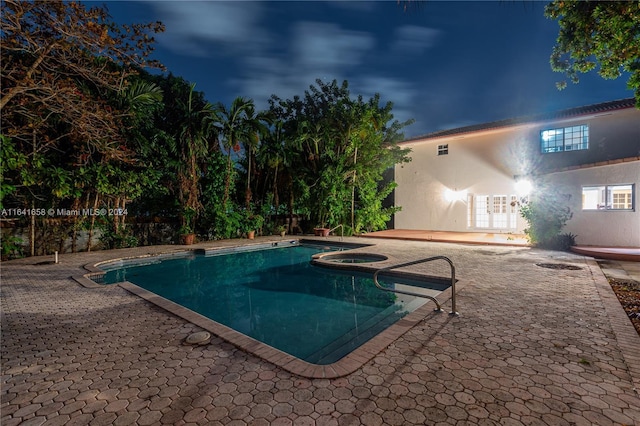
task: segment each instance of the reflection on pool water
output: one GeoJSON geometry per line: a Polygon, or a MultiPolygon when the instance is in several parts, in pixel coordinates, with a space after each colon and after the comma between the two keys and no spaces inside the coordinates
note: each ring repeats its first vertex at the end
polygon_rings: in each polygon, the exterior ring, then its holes
{"type": "Polygon", "coordinates": [[[320,246],[295,245],[297,246],[235,253],[213,256],[191,256],[168,260],[145,259],[146,265],[139,266],[131,264],[106,272],[104,283],[128,281],[177,303],[242,333],[306,361],[318,364],[327,364],[335,362],[407,314],[425,303],[424,299],[388,293],[375,288],[371,276],[346,274],[313,266],[309,262],[313,254],[334,249],[320,246]]]}

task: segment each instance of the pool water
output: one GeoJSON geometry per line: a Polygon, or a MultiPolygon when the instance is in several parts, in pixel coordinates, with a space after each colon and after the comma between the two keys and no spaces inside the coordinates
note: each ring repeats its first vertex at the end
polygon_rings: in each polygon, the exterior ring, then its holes
{"type": "Polygon", "coordinates": [[[376,289],[371,276],[351,275],[310,265],[310,258],[314,254],[326,251],[327,247],[300,245],[291,247],[277,248],[212,256],[192,255],[188,257],[151,262],[141,266],[131,265],[107,272],[104,278],[106,284],[126,280],[260,341],[311,363],[326,364],[335,362],[407,314],[425,303],[425,299],[402,296],[376,289]]]}

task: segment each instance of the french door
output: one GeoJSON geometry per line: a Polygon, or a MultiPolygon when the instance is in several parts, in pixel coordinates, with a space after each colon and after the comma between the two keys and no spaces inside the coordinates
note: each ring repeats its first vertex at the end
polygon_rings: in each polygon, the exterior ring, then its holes
{"type": "Polygon", "coordinates": [[[482,229],[516,229],[517,205],[515,202],[517,199],[515,195],[471,195],[470,202],[469,217],[470,215],[469,226],[482,229]]]}

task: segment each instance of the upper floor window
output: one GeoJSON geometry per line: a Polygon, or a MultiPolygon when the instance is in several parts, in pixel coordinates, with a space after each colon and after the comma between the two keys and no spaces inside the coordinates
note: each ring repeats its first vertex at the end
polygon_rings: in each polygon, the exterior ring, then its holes
{"type": "Polygon", "coordinates": [[[445,145],[438,145],[437,152],[437,154],[438,156],[443,155],[448,155],[448,144],[443,144],[445,145]]]}
{"type": "Polygon", "coordinates": [[[546,153],[580,150],[588,149],[588,125],[581,125],[577,126],[554,129],[549,129],[541,131],[541,152],[546,153]]]}
{"type": "Polygon", "coordinates": [[[634,184],[627,184],[625,185],[616,185],[588,186],[582,187],[582,206],[583,210],[634,210],[634,184]]]}

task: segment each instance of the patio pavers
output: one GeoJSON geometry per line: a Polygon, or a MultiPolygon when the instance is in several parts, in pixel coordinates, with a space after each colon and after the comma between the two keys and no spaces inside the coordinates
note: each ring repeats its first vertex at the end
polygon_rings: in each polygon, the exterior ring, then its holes
{"type": "MultiPolygon", "coordinates": [[[[116,286],[86,289],[68,277],[81,274],[82,265],[106,259],[179,249],[175,247],[151,247],[105,252],[61,255],[61,264],[40,264],[42,257],[2,262],[1,424],[98,424],[331,425],[476,424],[543,425],[640,424],[640,339],[623,312],[598,265],[591,259],[573,254],[516,247],[469,246],[428,242],[356,239],[377,245],[367,251],[388,254],[400,262],[437,255],[449,256],[455,263],[462,290],[458,294],[459,317],[438,314],[422,321],[353,373],[334,379],[310,379],[298,376],[237,348],[214,335],[207,345],[195,346],[183,344],[187,336],[202,329],[116,286]],[[579,266],[580,270],[543,269],[535,263],[564,263],[579,266]]],[[[413,266],[415,271],[432,272],[430,264],[413,266]]]]}

